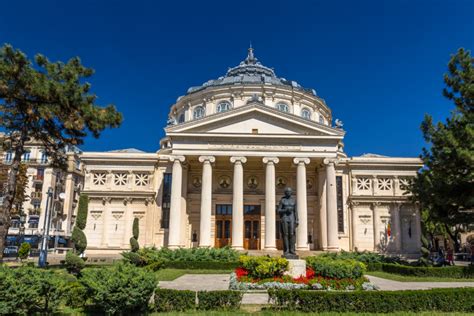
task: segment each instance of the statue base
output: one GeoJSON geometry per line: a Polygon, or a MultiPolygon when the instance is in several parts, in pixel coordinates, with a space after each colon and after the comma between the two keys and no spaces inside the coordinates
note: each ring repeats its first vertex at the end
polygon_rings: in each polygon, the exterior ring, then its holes
{"type": "Polygon", "coordinates": [[[284,254],[280,257],[284,258],[289,259],[299,259],[299,256],[295,254],[284,254]]]}
{"type": "Polygon", "coordinates": [[[297,278],[301,276],[306,276],[306,264],[305,260],[297,259],[288,259],[289,265],[288,271],[285,274],[289,275],[294,278],[297,278]]]}

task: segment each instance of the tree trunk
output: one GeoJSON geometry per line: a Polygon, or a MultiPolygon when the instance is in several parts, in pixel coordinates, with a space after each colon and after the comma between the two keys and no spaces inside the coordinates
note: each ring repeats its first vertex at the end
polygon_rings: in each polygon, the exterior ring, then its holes
{"type": "Polygon", "coordinates": [[[460,245],[457,237],[460,231],[456,228],[455,228],[454,232],[451,231],[451,227],[447,224],[445,224],[446,231],[450,238],[453,242],[454,246],[454,252],[458,252],[460,248],[460,245]]]}
{"type": "Polygon", "coordinates": [[[5,196],[3,206],[0,212],[0,223],[4,223],[0,228],[0,260],[3,259],[3,253],[5,248],[6,242],[6,237],[10,226],[11,218],[11,211],[13,204],[16,192],[16,182],[20,164],[21,162],[21,158],[25,151],[24,146],[27,139],[27,132],[24,128],[19,136],[18,143],[14,146],[15,152],[9,174],[8,175],[7,188],[7,192],[5,196]]]}

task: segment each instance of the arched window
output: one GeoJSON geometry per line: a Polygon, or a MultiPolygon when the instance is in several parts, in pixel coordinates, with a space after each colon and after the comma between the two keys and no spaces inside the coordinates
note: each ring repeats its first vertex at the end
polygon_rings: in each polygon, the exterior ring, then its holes
{"type": "Polygon", "coordinates": [[[5,158],[5,162],[7,163],[11,163],[12,161],[13,153],[10,151],[6,153],[5,158]]]}
{"type": "Polygon", "coordinates": [[[302,109],[301,113],[301,117],[305,119],[310,120],[311,118],[311,111],[309,109],[305,108],[303,109],[302,109]]]}
{"type": "Polygon", "coordinates": [[[203,106],[198,106],[194,109],[193,113],[193,117],[194,119],[198,119],[204,117],[205,113],[205,110],[203,106]]]}
{"type": "Polygon", "coordinates": [[[22,161],[27,162],[31,161],[30,160],[30,152],[28,151],[24,153],[22,157],[22,161]]]}
{"type": "Polygon", "coordinates": [[[324,124],[324,119],[322,115],[320,115],[319,118],[319,123],[324,124]]]}
{"type": "Polygon", "coordinates": [[[285,103],[284,103],[281,102],[276,104],[276,108],[280,111],[285,112],[289,112],[289,106],[285,103]]]}
{"type": "Polygon", "coordinates": [[[221,101],[217,106],[217,111],[218,113],[223,112],[230,110],[232,106],[230,102],[226,101],[221,101]]]}
{"type": "Polygon", "coordinates": [[[184,123],[185,121],[185,117],[184,113],[183,113],[179,115],[178,119],[178,123],[184,123]]]}

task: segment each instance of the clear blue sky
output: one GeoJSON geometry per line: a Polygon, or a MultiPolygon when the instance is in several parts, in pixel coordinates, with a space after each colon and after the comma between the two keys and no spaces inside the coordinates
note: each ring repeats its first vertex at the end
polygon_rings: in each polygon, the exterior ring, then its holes
{"type": "Polygon", "coordinates": [[[419,128],[425,112],[432,114],[436,120],[444,120],[453,106],[441,96],[443,85],[442,77],[450,55],[460,47],[474,49],[474,1],[427,1],[405,0],[380,1],[93,1],[10,1],[3,3],[0,12],[0,43],[8,42],[32,56],[40,51],[52,60],[63,60],[79,55],[84,64],[97,70],[91,82],[101,104],[113,103],[124,115],[123,125],[118,129],[108,130],[97,140],[89,137],[82,149],[99,151],[133,147],[147,151],[157,151],[170,105],[190,87],[225,74],[227,68],[238,64],[245,56],[249,41],[253,43],[256,55],[265,66],[274,67],[278,76],[297,81],[305,87],[314,88],[333,110],[333,116],[342,120],[346,131],[345,150],[351,156],[369,152],[395,156],[418,156],[424,143],[419,128]]]}

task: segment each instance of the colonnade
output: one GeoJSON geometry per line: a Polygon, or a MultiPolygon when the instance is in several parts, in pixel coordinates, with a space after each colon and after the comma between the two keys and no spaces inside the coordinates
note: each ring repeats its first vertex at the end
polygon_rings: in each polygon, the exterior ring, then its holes
{"type": "MultiPolygon", "coordinates": [[[[336,193],[336,183],[335,166],[338,160],[332,159],[324,159],[321,171],[325,176],[320,178],[325,188],[323,196],[325,208],[321,208],[321,219],[324,219],[322,233],[328,236],[322,236],[323,244],[326,239],[327,243],[322,246],[328,250],[338,250],[337,210],[336,193]]],[[[231,156],[230,161],[233,165],[232,230],[231,248],[240,250],[244,248],[244,196],[243,191],[244,187],[243,170],[248,158],[241,156],[231,156]]],[[[265,166],[265,227],[264,250],[276,250],[276,201],[275,169],[279,161],[279,157],[262,157],[262,162],[265,166]]],[[[198,160],[202,165],[201,199],[200,216],[199,247],[209,247],[213,245],[211,237],[212,199],[212,165],[215,161],[215,156],[200,156],[198,160]]],[[[171,156],[169,161],[173,162],[172,173],[171,198],[169,228],[169,238],[168,247],[172,249],[181,247],[181,199],[183,184],[182,164],[185,160],[185,156],[171,156]]],[[[296,232],[296,250],[309,250],[308,239],[308,230],[306,166],[310,163],[310,158],[304,157],[295,157],[292,162],[296,165],[296,176],[297,180],[296,195],[297,210],[299,219],[299,225],[296,232]]]]}

